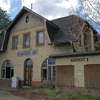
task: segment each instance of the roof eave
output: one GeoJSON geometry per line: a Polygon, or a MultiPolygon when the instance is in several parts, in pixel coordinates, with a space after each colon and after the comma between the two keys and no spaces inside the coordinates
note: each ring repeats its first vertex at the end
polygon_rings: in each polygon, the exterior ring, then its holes
{"type": "Polygon", "coordinates": [[[96,55],[100,54],[100,51],[93,51],[89,52],[81,52],[69,53],[58,54],[54,54],[50,55],[51,58],[55,58],[68,57],[81,56],[85,56],[96,55]]]}
{"type": "Polygon", "coordinates": [[[37,16],[45,20],[47,20],[47,19],[36,13],[29,9],[24,6],[23,7],[16,16],[13,20],[11,24],[8,26],[7,31],[9,31],[10,33],[11,30],[18,21],[23,15],[25,12],[29,12],[32,13],[37,16]]]}
{"type": "Polygon", "coordinates": [[[26,11],[24,8],[25,7],[23,7],[13,20],[11,24],[8,26],[7,31],[9,31],[10,33],[11,30],[15,25],[18,21],[23,15],[26,11]]]}
{"type": "Polygon", "coordinates": [[[45,22],[48,23],[54,27],[58,29],[59,29],[61,28],[52,22],[48,20],[45,22]]]}

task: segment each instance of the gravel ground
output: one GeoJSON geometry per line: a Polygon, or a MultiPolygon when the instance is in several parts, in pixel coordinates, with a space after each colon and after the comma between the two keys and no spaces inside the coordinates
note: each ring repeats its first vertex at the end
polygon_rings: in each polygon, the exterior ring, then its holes
{"type": "Polygon", "coordinates": [[[5,86],[0,85],[0,100],[52,100],[52,97],[49,96],[44,94],[38,94],[40,93],[33,91],[35,90],[28,90],[22,91],[22,89],[21,88],[17,89],[5,86]]]}
{"type": "MultiPolygon", "coordinates": [[[[30,88],[31,89],[24,88],[26,89],[19,88],[17,89],[5,86],[1,85],[0,86],[0,100],[53,100],[53,97],[49,95],[43,94],[43,91],[41,91],[36,89],[32,89],[30,88]]],[[[100,89],[92,89],[88,91],[88,93],[85,92],[85,93],[81,91],[80,93],[85,94],[83,95],[88,95],[86,94],[91,95],[99,95],[100,97],[100,89]]],[[[72,88],[71,91],[68,92],[72,93],[76,93],[75,89],[73,90],[72,88]]]]}
{"type": "Polygon", "coordinates": [[[0,84],[0,100],[28,100],[21,97],[15,96],[8,91],[15,90],[17,89],[14,89],[10,88],[12,87],[1,86],[0,84]]]}
{"type": "Polygon", "coordinates": [[[34,90],[27,90],[23,91],[20,89],[16,90],[10,91],[13,95],[19,96],[24,98],[28,100],[53,100],[52,96],[49,96],[45,94],[42,94],[38,92],[34,92],[34,90]]]}

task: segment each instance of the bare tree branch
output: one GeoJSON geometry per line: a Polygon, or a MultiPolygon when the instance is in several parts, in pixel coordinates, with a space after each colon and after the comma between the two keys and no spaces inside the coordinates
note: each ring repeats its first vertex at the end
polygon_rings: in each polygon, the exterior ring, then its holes
{"type": "Polygon", "coordinates": [[[88,1],[88,2],[93,9],[100,15],[100,12],[95,8],[94,7],[89,1],[89,0],[88,1]]]}
{"type": "Polygon", "coordinates": [[[93,27],[100,30],[100,0],[79,0],[79,3],[83,9],[83,13],[85,14],[83,14],[86,18],[88,22],[92,24],[93,27]]]}

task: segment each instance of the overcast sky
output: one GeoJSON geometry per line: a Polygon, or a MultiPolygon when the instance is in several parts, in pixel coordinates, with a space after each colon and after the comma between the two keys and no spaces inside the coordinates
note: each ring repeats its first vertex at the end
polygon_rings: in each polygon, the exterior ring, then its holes
{"type": "Polygon", "coordinates": [[[37,13],[50,20],[53,19],[61,17],[68,16],[69,14],[69,10],[71,7],[72,5],[75,9],[76,7],[77,9],[78,3],[77,1],[79,0],[0,0],[0,7],[4,10],[5,10],[11,15],[11,19],[12,19],[16,16],[23,6],[28,7],[30,10],[31,8],[31,4],[33,5],[32,10],[37,13]]]}

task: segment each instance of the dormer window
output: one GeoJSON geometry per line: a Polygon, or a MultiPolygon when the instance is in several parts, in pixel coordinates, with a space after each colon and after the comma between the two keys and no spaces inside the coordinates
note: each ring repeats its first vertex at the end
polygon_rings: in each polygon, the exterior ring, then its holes
{"type": "Polygon", "coordinates": [[[29,16],[26,16],[26,22],[27,24],[29,20],[29,16]]]}

